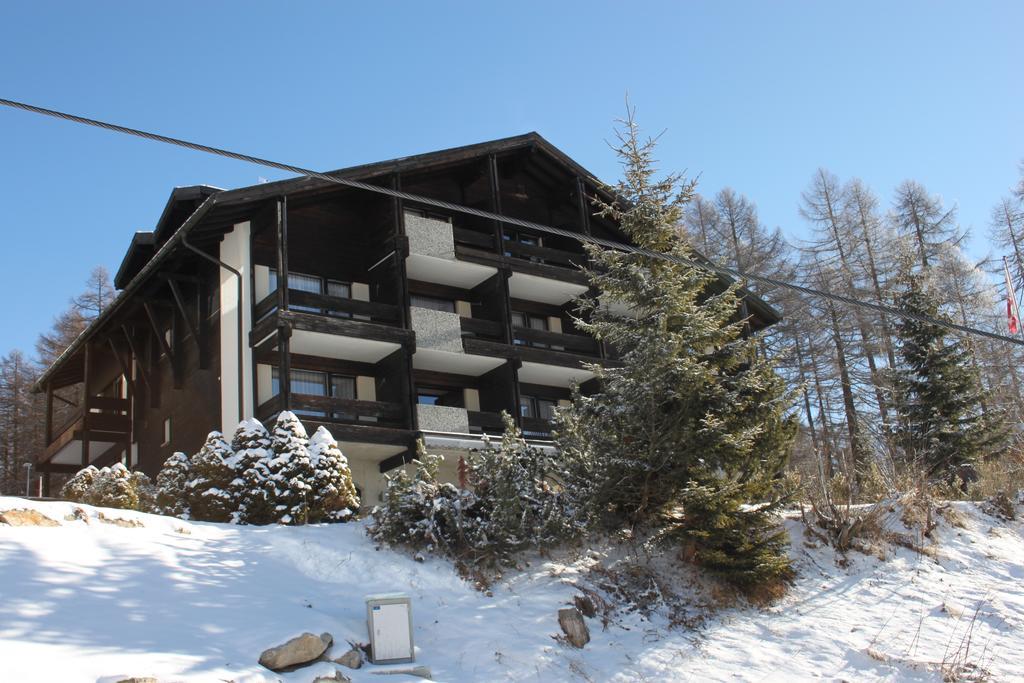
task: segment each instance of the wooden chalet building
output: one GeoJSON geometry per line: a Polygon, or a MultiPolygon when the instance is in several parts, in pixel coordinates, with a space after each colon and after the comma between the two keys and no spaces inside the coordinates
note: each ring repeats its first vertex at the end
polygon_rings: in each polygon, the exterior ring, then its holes
{"type": "MultiPolygon", "coordinates": [[[[409,461],[421,436],[432,450],[449,453],[479,445],[479,434],[501,432],[500,411],[511,412],[529,439],[548,439],[551,408],[569,399],[569,385],[592,377],[580,363],[609,360],[607,350],[573,326],[572,300],[589,288],[577,266],[586,258],[580,243],[461,214],[445,214],[430,207],[316,179],[300,178],[230,190],[202,186],[175,188],[153,232],[136,232],[114,281],[121,294],[42,376],[35,388],[48,396],[45,447],[38,463],[48,492],[50,473],[121,462],[154,476],[172,451],[196,452],[212,429],[230,436],[241,419],[252,415],[269,424],[285,408],[299,414],[309,431],[324,424],[340,443],[367,505],[377,501],[384,473],[409,461]]],[[[587,197],[600,192],[598,180],[539,135],[532,134],[336,171],[335,175],[614,240],[626,239],[610,221],[594,216],[587,197]]],[[[777,316],[762,300],[745,298],[755,328],[771,324],[777,316]]]]}

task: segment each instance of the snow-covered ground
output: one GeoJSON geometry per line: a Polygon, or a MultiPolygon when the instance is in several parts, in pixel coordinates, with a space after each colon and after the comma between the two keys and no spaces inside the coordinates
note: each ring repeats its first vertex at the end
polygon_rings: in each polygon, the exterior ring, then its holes
{"type": "MultiPolygon", "coordinates": [[[[607,631],[590,619],[593,640],[581,651],[553,639],[559,631],[555,613],[579,593],[572,585],[597,554],[571,564],[542,560],[496,584],[490,597],[458,579],[446,562],[429,558],[421,564],[403,554],[374,548],[360,523],[299,528],[249,527],[194,523],[138,513],[104,510],[106,518],[137,520],[142,526],[120,526],[100,521],[94,507],[0,498],[0,510],[32,508],[61,523],[56,527],[0,527],[0,679],[7,681],[106,681],[117,675],[156,676],[161,681],[310,681],[337,668],[326,662],[278,676],[256,664],[261,650],[305,631],[333,633],[336,656],[348,649],[345,640],[366,641],[364,595],[402,590],[413,598],[417,663],[431,667],[435,681],[829,680],[941,680],[940,663],[960,659],[989,672],[993,680],[1024,679],[1024,542],[1021,522],[998,522],[970,504],[957,504],[966,527],[940,526],[934,558],[901,548],[885,561],[851,552],[849,566],[839,567],[831,549],[807,546],[797,521],[789,521],[799,578],[788,596],[771,609],[725,608],[696,630],[670,629],[664,616],[619,615],[607,631]],[[85,509],[87,519],[67,519],[76,507],[85,509]]],[[[389,668],[369,665],[357,671],[343,670],[355,681],[419,680],[401,676],[382,679],[371,672],[389,668]]]]}

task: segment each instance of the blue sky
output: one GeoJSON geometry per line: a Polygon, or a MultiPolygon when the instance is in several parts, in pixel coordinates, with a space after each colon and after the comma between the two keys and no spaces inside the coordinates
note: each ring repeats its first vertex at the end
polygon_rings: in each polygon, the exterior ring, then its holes
{"type": "MultiPolygon", "coordinates": [[[[628,92],[649,132],[666,131],[659,152],[662,168],[699,174],[705,195],[730,185],[757,202],[763,222],[797,236],[807,230],[797,212],[800,194],[819,165],[845,178],[860,176],[887,202],[895,184],[912,177],[959,207],[961,224],[983,236],[990,208],[1018,178],[1018,165],[1024,157],[1023,2],[591,2],[441,3],[30,2],[0,5],[0,97],[20,100],[325,170],[537,130],[602,178],[615,180],[618,166],[605,143],[628,92]]],[[[97,263],[115,271],[134,230],[152,228],[173,186],[203,183],[232,188],[282,176],[272,171],[5,109],[0,110],[0,277],[12,295],[0,329],[0,352],[31,346],[97,263]]]]}

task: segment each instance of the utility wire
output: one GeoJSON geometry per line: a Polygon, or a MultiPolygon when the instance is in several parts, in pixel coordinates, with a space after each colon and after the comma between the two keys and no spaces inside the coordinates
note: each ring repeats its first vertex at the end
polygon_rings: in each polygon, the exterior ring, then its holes
{"type": "Polygon", "coordinates": [[[710,262],[655,251],[491,212],[307,169],[301,167],[97,120],[15,101],[0,98],[0,105],[167,144],[276,169],[340,185],[427,205],[456,213],[471,215],[603,247],[706,270],[727,277],[791,290],[810,296],[868,309],[905,319],[912,319],[966,334],[974,335],[1024,347],[1024,340],[911,312],[885,305],[747,272],[710,262]]]}

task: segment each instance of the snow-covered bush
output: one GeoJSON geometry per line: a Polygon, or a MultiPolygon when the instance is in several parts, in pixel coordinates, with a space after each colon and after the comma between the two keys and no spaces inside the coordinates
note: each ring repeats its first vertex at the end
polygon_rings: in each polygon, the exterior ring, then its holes
{"type": "Polygon", "coordinates": [[[189,458],[184,452],[175,452],[165,462],[157,476],[156,483],[156,509],[162,514],[180,517],[187,517],[189,512],[188,499],[188,485],[191,468],[189,458]]]}
{"type": "Polygon", "coordinates": [[[67,500],[104,507],[132,510],[151,511],[154,507],[156,492],[148,477],[141,472],[135,473],[130,472],[120,462],[112,466],[99,469],[91,465],[80,471],[65,484],[61,491],[61,496],[67,500]]]}
{"type": "MultiPolygon", "coordinates": [[[[329,431],[321,427],[310,441],[299,419],[290,411],[279,414],[272,436],[259,421],[248,419],[240,423],[229,445],[220,432],[211,432],[201,450],[192,457],[177,452],[166,461],[157,478],[156,507],[163,513],[204,521],[250,524],[336,522],[348,519],[359,504],[347,461],[329,431]]],[[[97,471],[84,471],[73,487],[85,487],[97,471]]]]}
{"type": "Polygon", "coordinates": [[[460,469],[467,488],[437,481],[437,470],[442,457],[428,454],[420,442],[415,472],[410,476],[402,471],[389,480],[383,503],[373,510],[374,521],[368,532],[378,541],[444,554],[458,561],[464,570],[478,576],[487,570],[514,564],[517,554],[529,549],[549,547],[577,536],[582,530],[567,497],[557,483],[558,476],[551,454],[529,446],[506,413],[506,432],[498,447],[487,446],[481,451],[473,453],[460,469]]]}
{"type": "Polygon", "coordinates": [[[238,514],[237,522],[260,525],[276,522],[275,509],[276,486],[270,476],[268,465],[271,459],[271,438],[265,427],[258,420],[248,419],[242,422],[237,429],[232,442],[234,457],[232,462],[236,475],[232,485],[238,514]]]}
{"type": "Polygon", "coordinates": [[[310,521],[340,521],[350,516],[359,506],[359,500],[346,459],[335,440],[328,430],[321,425],[310,439],[309,452],[315,478],[313,484],[313,498],[310,510],[310,521]]]}
{"type": "Polygon", "coordinates": [[[309,453],[309,441],[305,429],[297,417],[289,411],[283,411],[279,414],[271,439],[272,457],[268,464],[271,479],[276,487],[276,494],[274,500],[277,519],[286,524],[303,524],[309,522],[309,511],[313,496],[313,484],[315,476],[309,453]]]}
{"type": "Polygon", "coordinates": [[[230,446],[219,431],[213,431],[208,436],[202,448],[191,460],[190,474],[187,486],[187,497],[191,518],[200,521],[225,522],[230,521],[237,507],[231,493],[231,487],[235,474],[229,461],[233,455],[230,446]]]}

